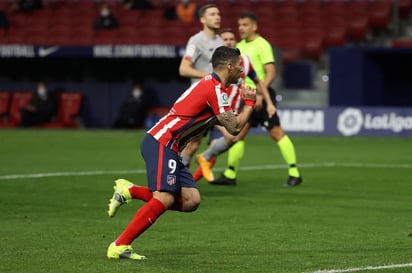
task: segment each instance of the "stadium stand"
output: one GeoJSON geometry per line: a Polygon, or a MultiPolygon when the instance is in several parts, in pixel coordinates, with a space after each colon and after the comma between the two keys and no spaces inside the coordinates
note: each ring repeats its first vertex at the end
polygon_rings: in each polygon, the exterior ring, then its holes
{"type": "MultiPolygon", "coordinates": [[[[228,23],[228,18],[236,18],[242,12],[251,10],[257,14],[260,21],[260,31],[271,43],[283,52],[283,61],[287,62],[299,59],[306,59],[318,61],[328,47],[345,45],[349,42],[356,42],[361,43],[369,38],[371,31],[384,31],[390,28],[393,4],[392,0],[256,0],[243,0],[234,2],[229,1],[199,1],[199,5],[216,2],[225,18],[223,27],[237,28],[237,23],[235,19],[228,23]]],[[[28,13],[8,13],[11,26],[9,30],[0,32],[0,40],[5,44],[64,45],[121,44],[167,44],[184,45],[187,39],[199,26],[196,21],[193,27],[187,27],[175,22],[171,22],[165,19],[163,15],[165,3],[170,4],[177,0],[157,1],[155,9],[147,10],[134,10],[127,9],[118,1],[108,1],[113,13],[119,20],[120,28],[114,31],[96,32],[91,30],[93,22],[98,15],[99,7],[96,1],[58,0],[45,0],[42,9],[38,9],[28,13]]],[[[399,14],[401,18],[409,19],[412,8],[412,0],[399,0],[399,14]]],[[[2,7],[6,10],[7,6],[3,3],[2,7]]]]}
{"type": "MultiPolygon", "coordinates": [[[[76,128],[80,127],[81,113],[81,108],[83,100],[83,93],[79,92],[63,92],[58,95],[58,111],[56,116],[52,122],[36,127],[49,128],[76,128]]],[[[26,91],[14,92],[0,91],[0,127],[6,127],[11,128],[16,127],[20,124],[21,116],[21,111],[29,102],[34,93],[26,91]]]]}

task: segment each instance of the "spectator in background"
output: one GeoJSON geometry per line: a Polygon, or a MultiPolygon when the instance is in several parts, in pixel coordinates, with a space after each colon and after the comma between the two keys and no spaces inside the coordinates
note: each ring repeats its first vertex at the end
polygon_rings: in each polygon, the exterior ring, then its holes
{"type": "Polygon", "coordinates": [[[94,30],[111,29],[115,29],[119,27],[118,22],[114,15],[112,13],[108,5],[109,4],[103,4],[101,7],[100,14],[99,18],[96,21],[94,25],[94,30]]]}
{"type": "Polygon", "coordinates": [[[13,3],[12,4],[10,10],[13,12],[17,12],[32,11],[43,7],[42,0],[19,0],[13,3]]]}
{"type": "Polygon", "coordinates": [[[37,86],[37,91],[36,93],[25,107],[21,110],[21,118],[20,127],[27,127],[37,125],[41,125],[50,122],[53,116],[56,114],[57,106],[56,100],[49,94],[45,83],[41,81],[37,86]]]}
{"type": "Polygon", "coordinates": [[[145,94],[142,84],[136,83],[133,87],[132,93],[128,99],[123,103],[120,110],[119,115],[115,122],[113,126],[115,128],[138,128],[143,127],[149,104],[147,94],[145,94]]]}
{"type": "Polygon", "coordinates": [[[191,24],[194,20],[198,20],[199,18],[199,9],[194,1],[188,0],[180,0],[177,4],[176,6],[172,6],[166,9],[164,14],[167,19],[174,20],[178,20],[186,24],[191,24]]]}

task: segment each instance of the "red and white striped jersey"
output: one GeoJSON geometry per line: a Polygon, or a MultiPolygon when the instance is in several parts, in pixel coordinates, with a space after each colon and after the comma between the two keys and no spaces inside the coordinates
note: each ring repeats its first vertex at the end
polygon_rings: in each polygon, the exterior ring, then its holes
{"type": "Polygon", "coordinates": [[[199,81],[191,85],[176,101],[168,113],[147,132],[162,144],[171,149],[177,152],[182,151],[188,142],[197,136],[202,134],[216,119],[216,115],[226,112],[232,109],[227,95],[227,90],[221,82],[218,76],[214,73],[206,76],[199,81]]]}
{"type": "Polygon", "coordinates": [[[230,85],[227,90],[228,90],[228,95],[229,101],[233,110],[234,110],[235,114],[239,114],[240,112],[241,100],[240,92],[240,88],[242,88],[244,84],[246,76],[250,77],[252,80],[256,78],[256,73],[251,62],[249,57],[247,56],[241,56],[242,58],[243,71],[238,81],[238,83],[230,85]]]}

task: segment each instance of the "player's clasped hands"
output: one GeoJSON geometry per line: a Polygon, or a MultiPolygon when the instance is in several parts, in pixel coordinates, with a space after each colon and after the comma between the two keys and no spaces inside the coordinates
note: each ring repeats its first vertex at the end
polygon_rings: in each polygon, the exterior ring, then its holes
{"type": "Polygon", "coordinates": [[[241,96],[244,101],[251,101],[255,102],[256,100],[256,89],[249,87],[251,86],[246,86],[241,89],[241,96]]]}

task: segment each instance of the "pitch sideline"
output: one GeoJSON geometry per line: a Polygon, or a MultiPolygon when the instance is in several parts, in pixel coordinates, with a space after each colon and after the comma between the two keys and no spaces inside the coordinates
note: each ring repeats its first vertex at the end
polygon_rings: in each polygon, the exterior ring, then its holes
{"type": "Polygon", "coordinates": [[[339,273],[352,272],[356,272],[368,270],[375,270],[390,269],[399,268],[412,267],[412,263],[408,263],[404,264],[396,264],[380,266],[370,266],[355,268],[340,269],[324,270],[319,270],[311,272],[305,272],[308,273],[339,273]]]}
{"type": "MultiPolygon", "coordinates": [[[[27,179],[37,178],[52,177],[75,176],[83,176],[102,175],[125,174],[134,174],[145,173],[145,169],[137,169],[135,170],[115,170],[107,171],[99,170],[89,171],[67,172],[38,173],[28,174],[20,174],[0,175],[0,180],[27,179]]],[[[299,164],[299,167],[304,168],[317,168],[334,167],[367,168],[395,168],[401,169],[408,168],[412,168],[412,164],[391,164],[363,163],[346,163],[326,162],[321,163],[307,163],[299,164]]],[[[240,167],[238,171],[250,171],[261,170],[280,169],[285,168],[285,164],[280,164],[276,165],[264,165],[248,166],[240,167]]],[[[215,171],[223,171],[223,168],[216,168],[215,171]]]]}

